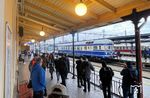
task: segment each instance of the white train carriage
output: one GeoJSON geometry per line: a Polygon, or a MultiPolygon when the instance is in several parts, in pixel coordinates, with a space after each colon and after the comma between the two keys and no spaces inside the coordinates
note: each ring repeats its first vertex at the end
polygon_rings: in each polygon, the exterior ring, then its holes
{"type": "MultiPolygon", "coordinates": [[[[109,58],[113,57],[114,51],[114,45],[113,41],[112,41],[108,39],[99,39],[99,40],[83,41],[79,42],[75,42],[74,44],[74,48],[75,56],[85,56],[94,57],[105,58],[109,58]]],[[[64,53],[70,55],[72,55],[73,54],[72,43],[63,43],[65,44],[60,44],[56,45],[58,46],[58,53],[64,53]]]]}

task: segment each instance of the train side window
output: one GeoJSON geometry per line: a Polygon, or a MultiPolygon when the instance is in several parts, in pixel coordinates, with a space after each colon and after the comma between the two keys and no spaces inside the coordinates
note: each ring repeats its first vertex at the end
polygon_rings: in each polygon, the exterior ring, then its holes
{"type": "Polygon", "coordinates": [[[120,50],[122,50],[122,47],[120,47],[120,50]]]}
{"type": "Polygon", "coordinates": [[[128,49],[128,46],[124,47],[127,49],[128,49]]]}
{"type": "Polygon", "coordinates": [[[90,46],[90,49],[93,50],[93,46],[90,46]]]}
{"type": "Polygon", "coordinates": [[[121,51],[121,47],[122,46],[118,47],[121,51]]]}
{"type": "Polygon", "coordinates": [[[101,48],[103,47],[99,46],[99,50],[103,49],[101,48]]]}
{"type": "Polygon", "coordinates": [[[83,46],[81,46],[81,50],[84,50],[83,46]]]}
{"type": "Polygon", "coordinates": [[[87,46],[84,46],[84,50],[87,50],[87,46]]]}
{"type": "Polygon", "coordinates": [[[100,50],[104,50],[104,46],[98,47],[100,48],[100,50]]]}
{"type": "Polygon", "coordinates": [[[108,50],[112,49],[111,48],[111,46],[108,46],[108,50]]]}
{"type": "Polygon", "coordinates": [[[109,48],[109,46],[105,46],[105,50],[108,50],[109,48]]]}
{"type": "Polygon", "coordinates": [[[77,50],[80,50],[79,46],[77,46],[77,50]]]}
{"type": "Polygon", "coordinates": [[[89,46],[87,46],[87,50],[89,50],[89,46]]]}
{"type": "Polygon", "coordinates": [[[69,48],[71,47],[68,46],[68,50],[71,50],[69,48]]]}
{"type": "Polygon", "coordinates": [[[80,50],[82,50],[82,46],[80,46],[80,50]]]}
{"type": "Polygon", "coordinates": [[[75,46],[75,50],[77,50],[77,46],[75,46]]]}
{"type": "Polygon", "coordinates": [[[97,46],[93,46],[93,50],[97,50],[97,46]]]}

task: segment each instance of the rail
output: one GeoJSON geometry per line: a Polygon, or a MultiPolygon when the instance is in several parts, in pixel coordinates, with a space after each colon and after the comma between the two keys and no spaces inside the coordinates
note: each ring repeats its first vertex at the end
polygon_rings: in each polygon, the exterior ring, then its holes
{"type": "MultiPolygon", "coordinates": [[[[112,81],[112,90],[111,91],[113,95],[119,98],[124,98],[122,97],[123,95],[122,94],[121,81],[120,79],[115,80],[114,78],[112,81]]],[[[99,75],[97,71],[92,71],[91,76],[91,80],[90,81],[92,85],[93,83],[94,89],[95,91],[96,87],[101,90],[102,90],[101,87],[101,85],[99,75]]],[[[73,66],[70,66],[70,73],[73,74],[73,66]]],[[[77,72],[75,70],[75,76],[77,76],[77,72]]]]}

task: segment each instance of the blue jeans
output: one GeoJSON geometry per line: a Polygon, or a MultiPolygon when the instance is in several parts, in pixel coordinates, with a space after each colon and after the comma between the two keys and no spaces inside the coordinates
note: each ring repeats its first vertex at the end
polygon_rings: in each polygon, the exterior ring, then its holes
{"type": "Polygon", "coordinates": [[[123,98],[134,98],[134,94],[133,91],[134,93],[133,88],[131,92],[130,90],[130,87],[126,86],[122,86],[123,92],[123,98]]]}

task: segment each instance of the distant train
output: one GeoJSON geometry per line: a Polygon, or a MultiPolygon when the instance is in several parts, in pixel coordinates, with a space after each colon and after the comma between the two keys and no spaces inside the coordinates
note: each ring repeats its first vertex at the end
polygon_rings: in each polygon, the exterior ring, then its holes
{"type": "MultiPolygon", "coordinates": [[[[123,56],[135,56],[136,52],[135,54],[135,46],[131,46],[133,47],[126,45],[128,46],[122,45],[115,45],[114,48],[115,52],[118,53],[123,56]]],[[[150,48],[149,48],[145,46],[141,46],[142,55],[144,56],[145,55],[150,56],[150,48]]]]}
{"type": "MultiPolygon", "coordinates": [[[[114,45],[113,41],[112,41],[108,39],[101,39],[99,40],[86,41],[76,42],[74,44],[74,50],[75,56],[83,56],[90,57],[95,58],[93,57],[100,58],[113,58],[114,54],[114,45]]],[[[68,55],[72,55],[73,54],[72,47],[72,43],[63,43],[65,44],[60,44],[56,45],[58,46],[58,53],[63,53],[68,55]]]]}

